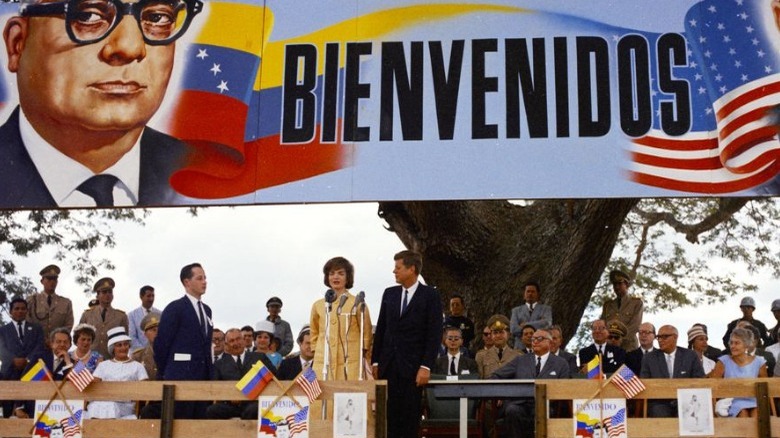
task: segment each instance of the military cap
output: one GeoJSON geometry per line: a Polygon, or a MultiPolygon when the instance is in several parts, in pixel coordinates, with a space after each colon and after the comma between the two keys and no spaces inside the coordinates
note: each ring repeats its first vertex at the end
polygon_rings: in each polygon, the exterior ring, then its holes
{"type": "Polygon", "coordinates": [[[625,272],[616,268],[615,270],[610,271],[609,275],[610,283],[614,284],[622,281],[626,281],[631,286],[631,279],[629,275],[625,272]]]}
{"type": "Polygon", "coordinates": [[[492,330],[505,330],[509,329],[510,321],[505,315],[497,314],[490,317],[487,323],[488,328],[492,330]]]}
{"type": "Polygon", "coordinates": [[[777,299],[772,302],[771,311],[775,311],[780,310],[780,299],[777,299]]]}
{"type": "Polygon", "coordinates": [[[273,304],[277,304],[281,307],[283,304],[281,299],[275,296],[273,297],[272,297],[267,301],[266,306],[267,307],[273,304]]]}
{"type": "Polygon", "coordinates": [[[144,332],[145,331],[158,326],[159,324],[159,319],[158,315],[153,313],[148,313],[150,314],[145,315],[140,324],[144,332]]]}
{"type": "Polygon", "coordinates": [[[94,284],[93,291],[97,292],[103,289],[109,288],[113,290],[115,286],[115,283],[113,279],[109,277],[105,277],[100,279],[94,284]]]}
{"type": "Polygon", "coordinates": [[[43,268],[40,272],[40,276],[57,276],[59,275],[61,271],[59,267],[56,265],[52,264],[43,268]]]}
{"type": "Polygon", "coordinates": [[[307,324],[308,325],[304,325],[300,331],[298,337],[299,339],[306,335],[306,334],[310,334],[310,326],[307,324]]]}
{"type": "Polygon", "coordinates": [[[753,298],[751,297],[745,297],[741,300],[740,307],[752,307],[754,310],[756,307],[755,302],[753,298]]]}
{"type": "Polygon", "coordinates": [[[622,322],[618,320],[611,320],[608,325],[608,330],[610,334],[614,334],[623,337],[625,337],[627,333],[627,329],[626,325],[622,322]]]}

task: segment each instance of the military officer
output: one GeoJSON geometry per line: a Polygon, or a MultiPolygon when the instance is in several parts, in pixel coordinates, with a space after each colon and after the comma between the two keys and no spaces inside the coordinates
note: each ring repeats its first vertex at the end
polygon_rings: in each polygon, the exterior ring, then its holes
{"type": "Polygon", "coordinates": [[[147,340],[147,344],[144,348],[134,351],[132,355],[132,359],[143,364],[146,370],[150,380],[156,380],[157,368],[154,359],[153,344],[157,334],[157,330],[159,323],[159,315],[153,313],[149,313],[141,320],[140,324],[147,340]]]}
{"type": "Polygon", "coordinates": [[[480,377],[484,379],[489,377],[496,370],[521,354],[520,352],[512,348],[508,344],[508,340],[510,325],[509,319],[503,315],[498,314],[490,317],[488,321],[488,327],[491,329],[494,345],[488,349],[478,351],[476,358],[480,377]]]}
{"type": "Polygon", "coordinates": [[[93,289],[97,295],[99,305],[91,309],[85,311],[81,316],[80,323],[86,323],[92,325],[96,328],[96,337],[94,341],[95,349],[105,357],[112,357],[108,354],[107,341],[107,333],[110,329],[121,326],[128,330],[128,318],[124,311],[116,309],[111,306],[115,284],[114,280],[108,277],[104,277],[96,282],[93,289]]]}
{"type": "Polygon", "coordinates": [[[605,302],[602,311],[600,318],[605,321],[620,320],[626,327],[626,332],[621,344],[621,347],[626,351],[630,351],[638,348],[637,333],[643,317],[643,301],[639,298],[628,294],[628,289],[631,285],[631,280],[628,274],[620,270],[612,270],[609,275],[616,297],[605,302]]]}
{"type": "Polygon", "coordinates": [[[70,332],[74,324],[74,316],[71,300],[56,293],[59,275],[61,271],[58,266],[52,264],[43,268],[40,272],[43,291],[37,293],[27,298],[28,311],[26,319],[29,322],[33,322],[41,325],[48,349],[48,341],[51,331],[62,326],[70,332]]]}

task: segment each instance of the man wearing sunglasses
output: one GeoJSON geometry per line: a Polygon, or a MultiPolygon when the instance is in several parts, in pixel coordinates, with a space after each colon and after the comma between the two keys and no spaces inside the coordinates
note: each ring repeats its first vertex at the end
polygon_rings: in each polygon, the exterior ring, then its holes
{"type": "Polygon", "coordinates": [[[142,0],[131,4],[117,0],[67,0],[52,2],[22,2],[18,15],[8,19],[3,33],[8,59],[7,69],[16,75],[19,105],[0,129],[0,207],[22,207],[156,205],[171,203],[177,197],[168,184],[169,176],[184,164],[190,149],[185,144],[146,126],[162,103],[173,68],[176,39],[183,35],[194,17],[202,8],[201,0],[142,0]]]}

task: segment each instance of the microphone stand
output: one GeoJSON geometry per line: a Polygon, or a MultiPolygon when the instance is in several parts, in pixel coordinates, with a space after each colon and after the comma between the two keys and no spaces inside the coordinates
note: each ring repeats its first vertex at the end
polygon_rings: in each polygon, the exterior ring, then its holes
{"type": "MultiPolygon", "coordinates": [[[[348,336],[350,328],[349,318],[350,318],[352,311],[345,314],[345,321],[346,327],[344,335],[344,338],[341,343],[344,351],[344,362],[343,371],[345,380],[348,380],[348,375],[347,368],[349,355],[348,350],[349,345],[348,336]]],[[[341,331],[339,327],[339,336],[341,335],[341,331]]]]}
{"type": "MultiPolygon", "coordinates": [[[[322,377],[323,375],[323,381],[328,381],[328,372],[330,364],[330,312],[332,308],[332,302],[335,295],[328,295],[333,290],[329,290],[325,297],[325,334],[323,365],[322,377]]],[[[322,400],[322,419],[327,420],[327,400],[322,400]]]]}
{"type": "Polygon", "coordinates": [[[365,359],[363,355],[364,347],[364,320],[365,302],[361,301],[358,306],[358,313],[360,328],[360,350],[359,373],[359,379],[360,381],[364,380],[365,366],[365,359]]]}

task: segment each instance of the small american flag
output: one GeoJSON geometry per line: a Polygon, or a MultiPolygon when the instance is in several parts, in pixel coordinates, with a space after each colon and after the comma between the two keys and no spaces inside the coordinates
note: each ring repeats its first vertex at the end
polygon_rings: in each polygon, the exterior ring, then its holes
{"type": "Polygon", "coordinates": [[[80,424],[83,413],[83,410],[78,410],[72,417],[68,417],[61,420],[60,424],[63,428],[63,433],[65,438],[72,438],[77,436],[81,436],[80,424]]]}
{"type": "Polygon", "coordinates": [[[72,382],[77,389],[82,393],[86,388],[94,379],[93,375],[82,361],[78,361],[71,372],[67,374],[66,378],[72,382]]]}
{"type": "Polygon", "coordinates": [[[607,438],[619,438],[627,436],[626,423],[626,413],[625,409],[620,409],[616,414],[611,417],[607,418],[604,422],[607,427],[607,438]]]}
{"type": "Polygon", "coordinates": [[[308,418],[309,406],[305,406],[305,407],[293,415],[293,413],[285,418],[288,424],[290,435],[288,435],[292,438],[295,434],[308,430],[308,418]]]}
{"type": "Polygon", "coordinates": [[[645,385],[641,381],[631,370],[623,364],[615,373],[612,377],[612,383],[620,389],[625,395],[627,399],[631,399],[639,393],[646,389],[645,385]]]}
{"type": "Polygon", "coordinates": [[[295,380],[297,384],[301,387],[308,397],[311,402],[317,399],[322,392],[314,371],[312,368],[308,368],[298,375],[295,380]]]}

